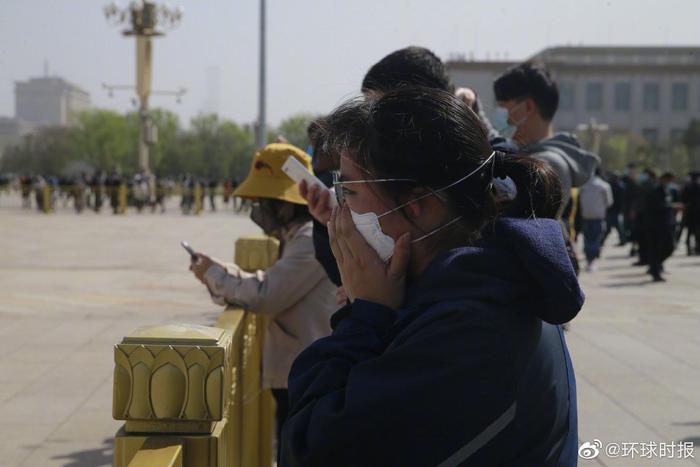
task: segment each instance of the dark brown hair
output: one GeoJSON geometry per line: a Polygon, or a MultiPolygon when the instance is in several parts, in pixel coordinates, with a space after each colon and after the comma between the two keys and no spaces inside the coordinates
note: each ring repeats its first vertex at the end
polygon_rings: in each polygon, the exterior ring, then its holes
{"type": "Polygon", "coordinates": [[[442,191],[457,214],[461,215],[469,238],[476,238],[484,227],[499,215],[515,217],[555,217],[561,198],[561,186],[554,172],[545,164],[526,156],[496,155],[484,165],[493,152],[489,142],[487,132],[477,115],[452,93],[426,87],[406,87],[390,91],[375,99],[354,99],[340,106],[324,119],[324,150],[338,154],[345,152],[376,178],[407,178],[416,183],[382,183],[380,189],[398,203],[399,197],[407,195],[418,186],[433,190],[442,189],[483,166],[469,178],[442,191]],[[500,202],[494,194],[493,184],[495,168],[498,173],[511,178],[517,186],[518,196],[510,202],[500,202]]]}

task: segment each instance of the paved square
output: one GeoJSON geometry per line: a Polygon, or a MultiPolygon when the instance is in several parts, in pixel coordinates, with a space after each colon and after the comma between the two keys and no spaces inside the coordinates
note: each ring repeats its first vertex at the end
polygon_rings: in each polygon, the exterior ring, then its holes
{"type": "MultiPolygon", "coordinates": [[[[79,216],[65,208],[50,216],[20,209],[18,197],[0,194],[0,419],[4,425],[0,439],[0,466],[111,466],[113,434],[121,424],[111,419],[113,344],[140,325],[180,322],[210,324],[220,309],[211,303],[203,287],[187,272],[188,258],[178,241],[186,239],[196,248],[226,260],[232,257],[235,238],[259,232],[249,220],[230,211],[183,217],[172,202],[166,215],[130,212],[126,217],[85,212],[79,216]]],[[[607,247],[599,272],[581,275],[588,301],[567,336],[578,380],[580,442],[623,443],[667,443],[685,441],[700,444],[700,257],[684,257],[681,250],[667,263],[668,283],[651,285],[643,269],[633,268],[624,248],[607,247]]],[[[579,465],[628,466],[700,466],[700,450],[695,449],[695,460],[662,459],[658,456],[647,460],[628,457],[611,458],[602,451],[596,460],[581,460],[579,465]]]]}

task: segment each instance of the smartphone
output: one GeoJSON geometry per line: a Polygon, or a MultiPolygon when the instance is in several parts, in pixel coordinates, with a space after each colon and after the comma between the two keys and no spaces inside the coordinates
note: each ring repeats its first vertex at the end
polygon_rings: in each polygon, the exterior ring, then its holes
{"type": "Polygon", "coordinates": [[[196,253],[189,244],[188,242],[183,240],[180,244],[190,255],[192,260],[196,260],[197,258],[196,253]]]}
{"type": "MultiPolygon", "coordinates": [[[[315,184],[319,185],[321,189],[328,189],[323,183],[322,181],[305,168],[306,167],[293,156],[289,156],[282,168],[283,171],[286,175],[297,183],[299,183],[303,180],[305,180],[309,188],[315,184]]],[[[329,198],[329,207],[332,208],[337,204],[336,197],[331,195],[329,198]]]]}

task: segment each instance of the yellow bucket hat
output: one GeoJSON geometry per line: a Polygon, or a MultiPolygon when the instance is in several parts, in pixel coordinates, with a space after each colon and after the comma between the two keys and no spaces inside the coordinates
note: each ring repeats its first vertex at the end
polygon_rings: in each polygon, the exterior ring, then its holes
{"type": "Polygon", "coordinates": [[[234,196],[245,198],[272,198],[298,204],[307,204],[306,200],[299,194],[298,185],[282,171],[282,167],[290,155],[295,157],[300,162],[312,173],[311,158],[302,150],[290,144],[273,143],[266,146],[255,154],[249,174],[233,193],[234,196]]]}

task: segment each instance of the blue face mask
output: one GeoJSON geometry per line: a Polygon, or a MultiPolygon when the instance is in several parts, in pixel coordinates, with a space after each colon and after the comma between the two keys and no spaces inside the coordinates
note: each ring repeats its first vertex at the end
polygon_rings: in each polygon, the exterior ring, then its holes
{"type": "MultiPolygon", "coordinates": [[[[507,139],[511,139],[517,130],[519,125],[523,124],[527,118],[526,116],[514,124],[509,123],[510,116],[508,109],[501,107],[497,107],[494,111],[492,123],[497,132],[503,137],[507,139]]],[[[512,108],[514,110],[520,107],[525,102],[520,102],[512,108]]]]}
{"type": "Polygon", "coordinates": [[[509,115],[507,109],[501,107],[497,107],[494,111],[492,121],[493,126],[500,135],[507,139],[511,139],[517,128],[515,125],[509,125],[508,120],[509,115]]]}
{"type": "Polygon", "coordinates": [[[649,180],[649,176],[647,173],[643,173],[639,175],[638,179],[638,183],[642,184],[647,182],[649,180]]]}

